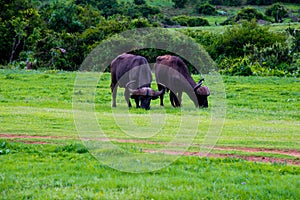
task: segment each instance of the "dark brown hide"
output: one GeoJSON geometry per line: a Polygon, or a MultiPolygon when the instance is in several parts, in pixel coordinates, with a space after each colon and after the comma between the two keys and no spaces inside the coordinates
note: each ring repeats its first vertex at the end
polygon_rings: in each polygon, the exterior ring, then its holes
{"type": "MultiPolygon", "coordinates": [[[[156,80],[157,81],[159,90],[166,88],[170,90],[170,98],[171,104],[175,107],[181,107],[181,102],[182,94],[183,92],[187,93],[190,98],[194,103],[196,107],[208,107],[207,101],[207,97],[210,93],[208,87],[204,86],[205,87],[201,86],[203,80],[202,79],[198,86],[192,78],[186,65],[183,60],[176,56],[167,55],[157,57],[155,65],[154,65],[156,80]]],[[[160,97],[160,103],[163,107],[163,102],[164,92],[160,97]]]]}
{"type": "Polygon", "coordinates": [[[140,88],[135,90],[129,89],[129,90],[131,94],[131,95],[140,96],[147,96],[156,97],[160,96],[163,92],[164,91],[155,91],[148,87],[142,87],[144,88],[140,88]]]}
{"type": "Polygon", "coordinates": [[[209,96],[210,95],[210,91],[207,86],[202,86],[200,87],[196,90],[197,95],[198,94],[204,96],[209,96]]]}
{"type": "MultiPolygon", "coordinates": [[[[150,85],[152,80],[152,76],[150,67],[145,57],[129,54],[124,53],[115,58],[111,63],[110,68],[111,66],[111,84],[112,96],[113,100],[112,105],[114,108],[116,105],[116,100],[117,86],[125,88],[125,92],[124,92],[126,103],[127,101],[129,108],[131,105],[129,98],[131,94],[130,93],[129,89],[134,90],[146,87],[150,88],[150,85]]],[[[151,96],[147,97],[145,96],[142,98],[138,97],[141,95],[133,95],[132,97],[134,98],[136,103],[136,107],[139,107],[139,101],[141,101],[141,107],[146,109],[150,109],[150,104],[151,96]]]]}

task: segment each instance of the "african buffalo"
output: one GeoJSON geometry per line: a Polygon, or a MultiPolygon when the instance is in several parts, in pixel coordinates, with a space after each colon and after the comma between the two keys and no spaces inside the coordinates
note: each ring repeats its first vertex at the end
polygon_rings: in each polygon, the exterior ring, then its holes
{"type": "MultiPolygon", "coordinates": [[[[190,74],[186,65],[183,60],[176,56],[166,55],[157,57],[156,62],[154,66],[156,79],[158,85],[158,89],[161,90],[165,88],[170,91],[170,100],[173,107],[180,107],[181,105],[182,92],[186,92],[194,103],[196,107],[208,107],[208,103],[207,98],[210,94],[210,92],[207,86],[201,86],[204,79],[201,79],[197,84],[193,79],[190,74]]],[[[160,97],[160,105],[163,106],[164,91],[160,97]]]]}
{"type": "Polygon", "coordinates": [[[152,76],[149,64],[145,58],[141,56],[129,54],[124,53],[118,56],[112,61],[110,66],[111,68],[111,80],[112,100],[113,98],[112,106],[116,108],[116,100],[117,86],[125,88],[124,96],[129,108],[131,105],[129,97],[135,99],[137,109],[140,107],[148,110],[150,109],[150,103],[151,99],[157,99],[161,95],[163,91],[158,92],[151,89],[150,85],[152,81],[152,76]]]}

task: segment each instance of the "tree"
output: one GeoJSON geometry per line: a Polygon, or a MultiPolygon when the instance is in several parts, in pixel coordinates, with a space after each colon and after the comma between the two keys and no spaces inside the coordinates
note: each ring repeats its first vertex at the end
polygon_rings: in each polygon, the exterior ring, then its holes
{"type": "Polygon", "coordinates": [[[61,32],[65,31],[71,33],[77,32],[81,32],[82,31],[84,27],[82,23],[78,20],[79,8],[80,7],[76,5],[73,0],[66,0],[68,1],[61,0],[57,0],[44,5],[41,9],[42,14],[43,12],[44,20],[48,22],[48,28],[52,29],[57,32],[61,32]]]}
{"type": "Polygon", "coordinates": [[[267,9],[265,13],[268,17],[269,16],[273,17],[276,23],[282,22],[284,17],[288,12],[282,4],[277,3],[272,5],[268,8],[267,9]]]}
{"type": "Polygon", "coordinates": [[[90,27],[94,26],[94,27],[103,20],[104,20],[104,18],[101,14],[101,13],[98,9],[94,7],[89,4],[82,6],[78,6],[79,13],[78,15],[78,19],[84,27],[84,29],[86,29],[90,27]]]}
{"type": "Polygon", "coordinates": [[[35,27],[41,26],[42,22],[40,16],[38,12],[33,6],[29,0],[13,0],[11,1],[5,0],[0,2],[2,7],[1,10],[4,9],[4,12],[0,12],[0,36],[1,34],[0,41],[0,63],[10,63],[18,59],[19,55],[22,50],[26,49],[28,45],[27,42],[28,37],[31,35],[35,27]]]}

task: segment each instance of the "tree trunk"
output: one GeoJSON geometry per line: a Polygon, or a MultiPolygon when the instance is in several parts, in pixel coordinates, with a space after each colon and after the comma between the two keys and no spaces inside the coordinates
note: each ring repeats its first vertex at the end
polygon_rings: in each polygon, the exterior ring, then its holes
{"type": "Polygon", "coordinates": [[[20,45],[21,43],[21,42],[18,36],[16,35],[14,39],[14,43],[13,44],[10,58],[9,63],[12,63],[14,61],[15,57],[16,51],[20,45]]]}

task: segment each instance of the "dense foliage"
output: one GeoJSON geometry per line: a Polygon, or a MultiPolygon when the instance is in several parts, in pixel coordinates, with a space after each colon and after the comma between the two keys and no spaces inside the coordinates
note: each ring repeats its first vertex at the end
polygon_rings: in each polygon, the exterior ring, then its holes
{"type": "Polygon", "coordinates": [[[200,17],[191,17],[183,15],[179,15],[181,16],[177,16],[173,18],[173,22],[174,21],[181,25],[182,26],[192,27],[199,26],[209,26],[209,22],[207,20],[200,17]]]}
{"type": "MultiPolygon", "coordinates": [[[[29,0],[0,0],[0,8],[6,12],[0,12],[0,64],[13,68],[44,69],[77,70],[87,55],[102,41],[118,33],[142,27],[167,27],[171,26],[180,27],[184,26],[189,27],[214,25],[203,15],[217,15],[221,12],[218,7],[212,5],[270,4],[262,0],[235,1],[231,0],[215,0],[207,1],[199,0],[194,3],[186,0],[178,1],[171,1],[176,8],[176,15],[165,14],[166,10],[161,9],[157,6],[152,6],[144,0],[125,1],[109,0],[54,0],[47,1],[29,0]],[[194,12],[202,17],[186,14],[180,14],[182,9],[185,5],[192,7],[194,12]]],[[[255,21],[264,21],[265,23],[282,22],[290,15],[285,5],[279,4],[275,0],[267,2],[277,3],[267,7],[265,13],[260,12],[256,9],[251,7],[244,7],[221,24],[235,25],[225,29],[224,34],[196,30],[192,31],[184,30],[183,32],[195,39],[199,44],[203,45],[210,55],[219,65],[223,71],[236,65],[227,63],[248,63],[251,69],[252,64],[261,71],[279,70],[281,75],[297,75],[299,71],[299,30],[288,30],[284,33],[272,33],[266,28],[256,25],[255,21]]],[[[147,49],[133,52],[144,54],[152,63],[156,56],[168,52],[163,50],[147,49]]],[[[296,3],[299,1],[279,1],[284,2],[296,3]]],[[[298,15],[292,14],[296,20],[298,15]]],[[[255,74],[253,68],[250,74],[255,74]]]]}
{"type": "Polygon", "coordinates": [[[184,8],[188,1],[189,0],[172,0],[173,3],[175,8],[184,8]]]}
{"type": "Polygon", "coordinates": [[[279,4],[273,4],[273,5],[269,7],[266,11],[266,15],[269,16],[273,17],[276,23],[281,22],[282,22],[284,16],[288,14],[288,12],[287,10],[283,5],[279,4]]]}
{"type": "Polygon", "coordinates": [[[199,14],[208,15],[215,15],[217,12],[215,7],[209,4],[204,4],[200,5],[197,9],[199,13],[199,14]]]}
{"type": "Polygon", "coordinates": [[[205,31],[194,31],[190,30],[184,31],[184,33],[194,38],[198,42],[204,45],[207,51],[218,64],[223,73],[233,75],[258,75],[295,76],[300,76],[299,55],[300,55],[298,46],[299,42],[299,31],[294,30],[290,30],[294,36],[289,40],[290,36],[285,33],[272,32],[266,27],[259,26],[254,20],[250,22],[245,21],[241,24],[236,26],[226,28],[224,33],[222,35],[205,31]]]}
{"type": "Polygon", "coordinates": [[[210,0],[209,3],[215,5],[221,5],[232,6],[249,5],[269,5],[280,2],[285,3],[300,3],[300,0],[248,0],[244,1],[238,0],[210,0]]]}

